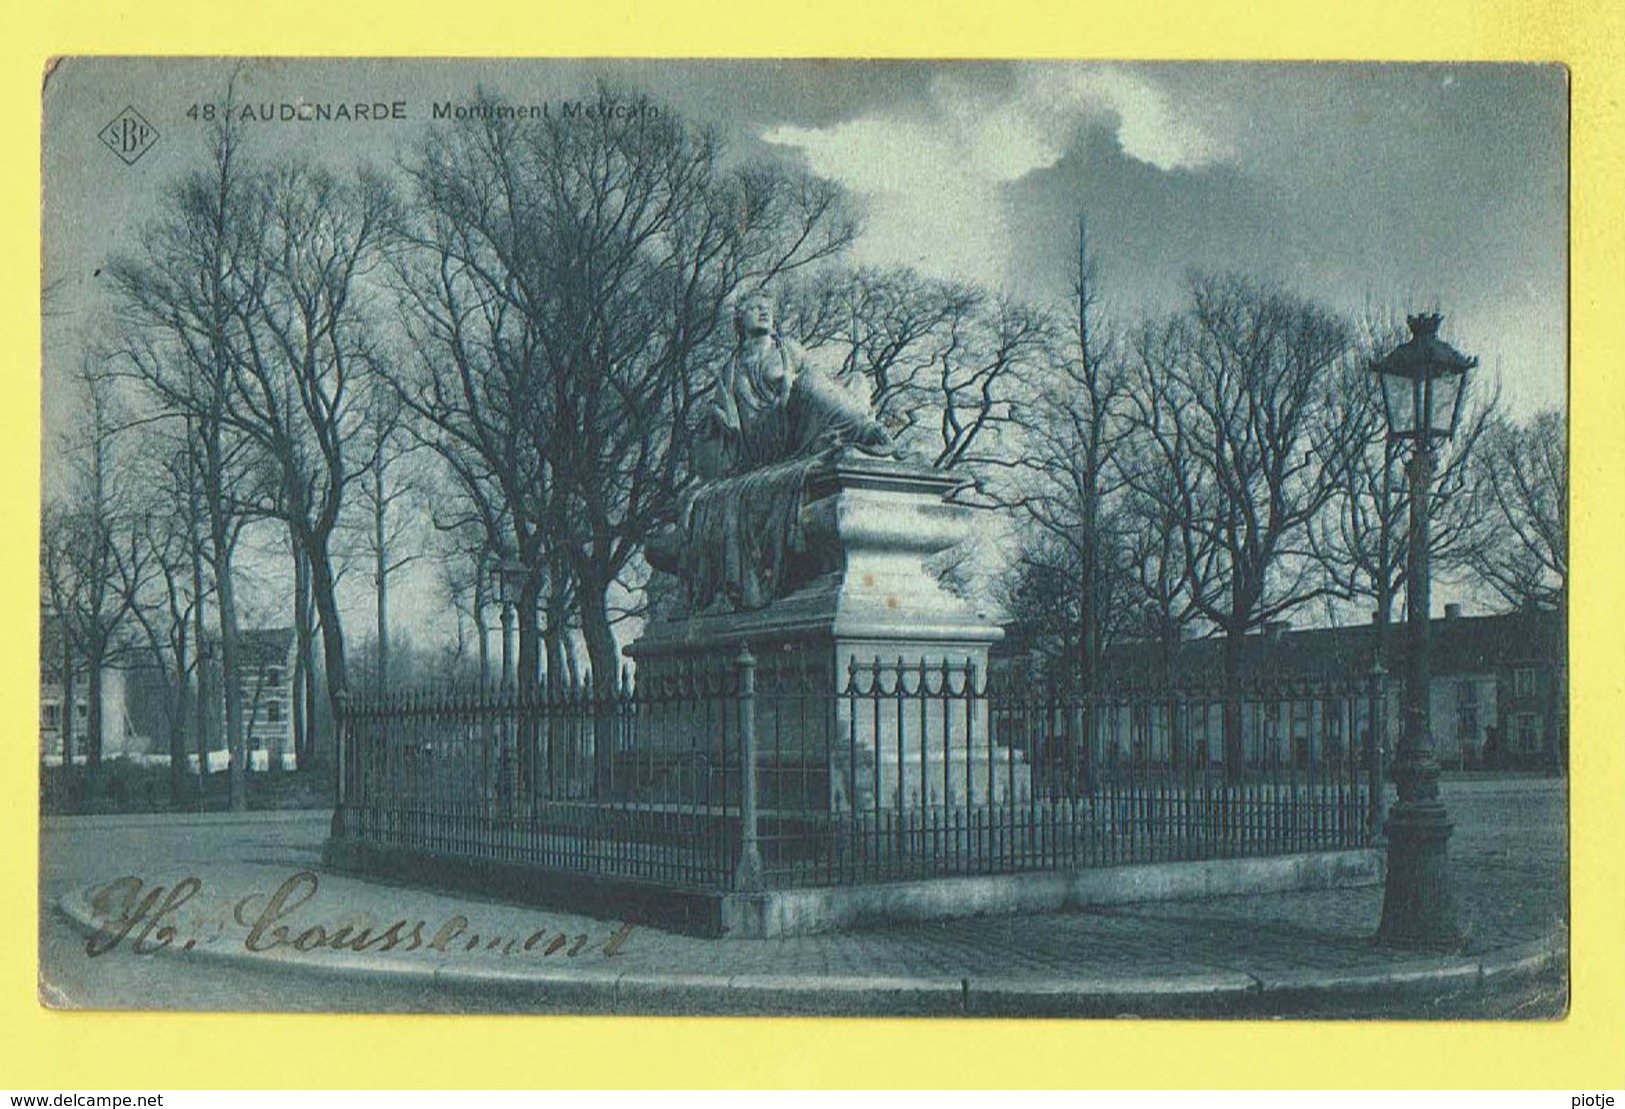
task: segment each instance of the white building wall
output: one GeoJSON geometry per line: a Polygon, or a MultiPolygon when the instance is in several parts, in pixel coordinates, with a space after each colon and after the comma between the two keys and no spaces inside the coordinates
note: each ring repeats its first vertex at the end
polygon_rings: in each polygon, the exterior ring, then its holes
{"type": "MultiPolygon", "coordinates": [[[[144,754],[144,747],[132,734],[126,710],[125,674],[120,670],[104,669],[102,675],[103,759],[109,759],[144,754]]],[[[65,717],[62,704],[63,690],[59,683],[51,682],[40,685],[40,757],[48,765],[60,765],[62,760],[63,738],[61,724],[65,717]]],[[[83,763],[89,724],[89,683],[84,675],[79,675],[74,685],[76,705],[73,715],[73,746],[76,763],[83,763]]]]}
{"type": "Polygon", "coordinates": [[[1488,728],[1497,723],[1496,679],[1493,673],[1434,677],[1431,683],[1429,704],[1431,731],[1436,756],[1443,765],[1460,765],[1474,760],[1483,749],[1488,728]]]}

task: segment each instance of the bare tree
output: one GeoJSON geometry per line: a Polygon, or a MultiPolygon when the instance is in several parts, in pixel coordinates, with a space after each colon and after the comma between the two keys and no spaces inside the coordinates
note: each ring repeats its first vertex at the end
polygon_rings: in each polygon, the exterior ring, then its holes
{"type": "MultiPolygon", "coordinates": [[[[491,561],[518,561],[529,571],[519,610],[534,615],[540,596],[562,591],[564,506],[546,448],[550,428],[542,413],[546,381],[537,322],[527,318],[528,303],[520,299],[526,288],[515,274],[518,231],[508,227],[508,207],[516,201],[500,192],[510,178],[516,138],[506,127],[492,127],[477,139],[461,133],[433,138],[412,175],[421,217],[404,223],[399,230],[405,247],[394,255],[403,329],[413,353],[410,361],[387,371],[423,445],[441,457],[452,488],[435,496],[435,527],[443,533],[480,535],[471,575],[481,593],[491,561]]],[[[538,634],[533,615],[520,623],[520,669],[533,673],[539,666],[538,634]]],[[[483,606],[476,605],[476,618],[483,621],[483,606]]]]}
{"type": "Polygon", "coordinates": [[[840,359],[831,369],[838,382],[866,393],[872,411],[898,440],[935,455],[931,442],[936,432],[929,401],[936,382],[939,360],[949,356],[957,334],[962,334],[986,300],[984,293],[967,284],[926,278],[906,267],[884,270],[825,267],[808,280],[785,283],[780,292],[781,328],[810,352],[831,351],[840,359]]]}
{"type": "Polygon", "coordinates": [[[1521,608],[1549,609],[1553,614],[1550,643],[1538,645],[1554,663],[1545,686],[1545,745],[1551,771],[1560,772],[1566,748],[1568,549],[1568,461],[1565,417],[1559,410],[1545,410],[1520,425],[1502,417],[1491,426],[1472,464],[1472,499],[1477,526],[1467,558],[1480,580],[1508,603],[1521,608]]]}
{"type": "Polygon", "coordinates": [[[290,710],[296,762],[300,768],[314,763],[318,677],[315,653],[317,618],[311,593],[308,559],[303,549],[290,535],[289,546],[294,571],[293,592],[291,598],[294,620],[294,663],[291,679],[292,692],[290,710]]]}
{"type": "Polygon", "coordinates": [[[1076,549],[1042,529],[1031,529],[1021,536],[1011,565],[997,581],[998,598],[1006,616],[1005,648],[1017,655],[1034,656],[1046,666],[1046,677],[1058,686],[1073,682],[1072,667],[1079,655],[1078,634],[1082,623],[1079,612],[1081,597],[1077,589],[1078,572],[1074,560],[1076,549]]]}
{"type": "Polygon", "coordinates": [[[159,217],[147,229],[136,252],[113,259],[105,269],[112,282],[124,330],[121,366],[139,382],[156,408],[183,423],[194,454],[205,541],[200,548],[215,594],[233,811],[246,809],[246,756],[237,652],[238,611],[234,577],[235,553],[245,520],[242,505],[253,469],[245,465],[250,447],[231,421],[231,407],[242,337],[236,321],[252,306],[254,292],[243,285],[237,259],[252,247],[247,173],[242,164],[241,139],[227,112],[211,131],[208,166],[181,179],[165,192],[159,217]]]}
{"type": "Polygon", "coordinates": [[[831,367],[837,381],[866,393],[871,409],[899,442],[935,468],[961,468],[983,480],[991,470],[1012,466],[1011,435],[1017,425],[1017,401],[1031,378],[1047,363],[1057,328],[1048,314],[1007,296],[992,296],[967,283],[925,278],[909,268],[848,271],[830,266],[806,282],[788,283],[782,292],[784,330],[814,354],[836,354],[840,361],[831,367]]]}
{"type": "Polygon", "coordinates": [[[1567,518],[1568,474],[1565,419],[1560,412],[1550,410],[1538,413],[1521,425],[1503,417],[1493,421],[1472,464],[1472,504],[1478,525],[1467,559],[1480,580],[1511,606],[1549,608],[1562,612],[1566,608],[1568,547],[1567,518]]]}
{"type": "MultiPolygon", "coordinates": [[[[404,230],[413,250],[402,275],[420,371],[401,392],[407,404],[435,430],[432,443],[462,483],[473,516],[527,572],[521,600],[520,666],[535,674],[538,632],[532,625],[541,594],[571,590],[595,678],[606,692],[620,668],[612,626],[611,591],[649,533],[671,513],[684,475],[684,432],[703,383],[699,368],[722,353],[724,305],[738,290],[771,282],[844,250],[855,229],[834,186],[773,167],[720,168],[718,141],[663,112],[635,119],[553,120],[522,128],[492,111],[480,125],[433,135],[410,170],[422,215],[404,230]]],[[[629,104],[638,100],[606,87],[600,96],[629,104]]]]}
{"type": "Polygon", "coordinates": [[[1123,567],[1113,501],[1123,486],[1122,472],[1113,462],[1125,447],[1129,426],[1126,416],[1128,373],[1116,355],[1115,340],[1101,315],[1097,259],[1089,252],[1085,221],[1080,218],[1068,318],[1068,342],[1057,350],[1041,383],[1035,387],[1023,422],[1025,451],[1016,489],[1006,497],[1045,538],[1027,547],[1024,562],[1045,553],[1060,560],[1053,566],[1071,575],[1073,599],[1065,609],[1075,614],[1076,679],[1083,691],[1093,690],[1107,644],[1122,621],[1123,567]]]}
{"type": "MultiPolygon", "coordinates": [[[[100,768],[104,750],[104,680],[107,669],[121,659],[124,635],[139,585],[146,572],[147,552],[139,540],[141,516],[130,499],[136,484],[124,480],[120,433],[128,417],[117,391],[117,381],[104,372],[99,354],[90,354],[82,364],[77,378],[84,389],[85,416],[62,447],[71,472],[66,498],[46,508],[42,523],[42,584],[62,634],[65,657],[70,650],[78,658],[64,661],[64,736],[71,736],[76,709],[71,673],[82,666],[87,686],[86,766],[93,780],[100,768]]],[[[71,743],[65,745],[65,760],[71,757],[71,743]]]]}
{"type": "Polygon", "coordinates": [[[467,649],[468,627],[472,624],[476,670],[482,683],[488,682],[490,673],[489,581],[486,562],[489,550],[484,532],[476,523],[458,528],[437,528],[431,539],[431,556],[437,569],[436,585],[441,596],[456,614],[456,633],[450,661],[460,664],[467,649]]]}
{"type": "MultiPolygon", "coordinates": [[[[1378,317],[1364,323],[1354,354],[1339,370],[1329,418],[1342,424],[1349,432],[1348,464],[1337,476],[1336,491],[1323,513],[1310,522],[1309,544],[1337,599],[1369,601],[1377,632],[1376,661],[1388,666],[1390,632],[1396,600],[1404,596],[1407,554],[1409,498],[1402,445],[1390,437],[1372,361],[1405,340],[1403,321],[1378,317]]],[[[1435,449],[1438,457],[1430,498],[1430,564],[1443,575],[1466,567],[1476,514],[1468,485],[1475,449],[1499,410],[1496,393],[1482,389],[1464,402],[1464,414],[1455,436],[1435,449]]]]}
{"type": "Polygon", "coordinates": [[[1017,465],[1014,437],[1020,430],[1019,400],[1035,376],[1050,367],[1057,337],[1055,323],[1047,312],[1002,295],[987,302],[965,327],[952,329],[950,341],[933,361],[934,380],[926,410],[937,413],[937,433],[931,445],[930,465],[940,469],[962,468],[979,477],[984,491],[989,491],[988,472],[1017,465]]]}
{"type": "Polygon", "coordinates": [[[128,562],[122,581],[161,689],[169,762],[170,802],[178,807],[187,801],[188,715],[199,732],[195,739],[201,784],[207,772],[207,750],[200,639],[203,625],[202,608],[205,603],[196,499],[196,469],[192,444],[165,434],[159,425],[147,425],[135,474],[144,492],[139,512],[137,543],[145,549],[145,560],[128,562]],[[199,705],[191,703],[195,679],[199,705]]]}
{"type": "MultiPolygon", "coordinates": [[[[1120,455],[1125,471],[1135,473],[1139,489],[1128,489],[1117,508],[1117,532],[1122,538],[1123,586],[1122,619],[1133,634],[1157,645],[1162,680],[1171,680],[1179,647],[1189,626],[1197,616],[1179,509],[1178,483],[1166,472],[1151,466],[1142,467],[1120,455]]],[[[1125,454],[1139,447],[1139,443],[1124,443],[1125,454]]]]}
{"type": "Polygon", "coordinates": [[[69,558],[77,546],[79,526],[72,509],[62,503],[45,503],[41,520],[40,575],[42,589],[41,660],[52,659],[58,671],[62,694],[60,717],[63,765],[70,768],[75,761],[77,678],[82,664],[77,628],[77,608],[78,576],[69,558]]]}
{"type": "Polygon", "coordinates": [[[370,323],[367,281],[380,262],[384,232],[393,222],[393,197],[382,180],[365,172],[348,182],[322,170],[293,165],[257,179],[249,200],[255,234],[234,262],[245,296],[234,303],[240,340],[224,417],[273,464],[277,488],[261,510],[284,521],[303,562],[322,637],[324,670],[330,698],[346,688],[346,661],[332,545],[351,481],[371,463],[371,457],[354,458],[352,448],[366,421],[362,379],[379,356],[370,323]]]}
{"type": "MultiPolygon", "coordinates": [[[[1224,676],[1233,689],[1240,679],[1246,633],[1326,593],[1329,587],[1313,569],[1308,534],[1311,524],[1336,494],[1350,452],[1349,431],[1333,416],[1333,375],[1349,348],[1349,328],[1329,312],[1282,289],[1238,277],[1203,277],[1193,280],[1191,306],[1169,322],[1144,328],[1134,345],[1140,380],[1133,394],[1135,429],[1147,448],[1130,480],[1140,495],[1158,502],[1178,522],[1189,604],[1222,635],[1224,676]]],[[[1242,756],[1239,714],[1226,712],[1225,753],[1227,772],[1238,773],[1242,756]]]]}
{"type": "Polygon", "coordinates": [[[366,412],[359,447],[367,465],[357,486],[356,500],[360,515],[361,544],[371,560],[376,614],[376,676],[380,687],[389,684],[390,620],[389,593],[390,582],[397,573],[422,557],[420,518],[402,512],[421,496],[422,490],[413,450],[416,443],[407,424],[409,415],[398,394],[380,381],[372,389],[366,401],[366,412]]]}

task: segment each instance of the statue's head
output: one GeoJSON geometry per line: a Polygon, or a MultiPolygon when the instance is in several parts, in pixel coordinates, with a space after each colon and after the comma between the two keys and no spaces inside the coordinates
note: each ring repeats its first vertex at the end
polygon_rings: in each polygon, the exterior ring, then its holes
{"type": "Polygon", "coordinates": [[[765,292],[747,293],[736,301],[734,307],[734,325],[737,337],[742,339],[748,335],[770,334],[773,330],[775,318],[773,301],[765,292]]]}

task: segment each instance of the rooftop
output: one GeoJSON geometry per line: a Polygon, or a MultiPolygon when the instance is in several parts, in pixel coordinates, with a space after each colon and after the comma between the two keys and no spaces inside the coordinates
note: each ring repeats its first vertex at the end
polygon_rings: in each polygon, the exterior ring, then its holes
{"type": "MultiPolygon", "coordinates": [[[[1557,650],[1558,614],[1549,610],[1523,610],[1485,616],[1445,616],[1431,620],[1431,666],[1435,676],[1479,674],[1522,664],[1550,662],[1557,650]]],[[[1296,629],[1284,627],[1248,635],[1243,648],[1242,672],[1255,676],[1300,680],[1344,679],[1367,672],[1376,661],[1377,628],[1374,622],[1360,625],[1296,629]]],[[[1163,661],[1157,644],[1138,640],[1108,649],[1102,672],[1105,683],[1133,684],[1159,680],[1163,661]]],[[[1183,642],[1178,647],[1177,665],[1180,681],[1217,682],[1222,678],[1222,638],[1207,637],[1183,642]]],[[[1407,645],[1404,623],[1390,624],[1390,672],[1402,667],[1407,645]]]]}

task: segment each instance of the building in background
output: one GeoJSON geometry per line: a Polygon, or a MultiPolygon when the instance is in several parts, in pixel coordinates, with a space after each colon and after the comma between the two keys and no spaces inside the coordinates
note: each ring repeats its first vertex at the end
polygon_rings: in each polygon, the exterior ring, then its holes
{"type": "MultiPolygon", "coordinates": [[[[291,627],[241,630],[237,643],[238,665],[242,686],[243,708],[250,769],[263,770],[273,766],[290,770],[296,767],[292,709],[295,633],[291,627]]],[[[219,651],[210,652],[218,662],[219,651]]],[[[221,682],[216,680],[213,688],[221,688],[221,682]]],[[[221,713],[222,735],[224,730],[222,704],[221,713]]]]}
{"type": "MultiPolygon", "coordinates": [[[[74,706],[71,714],[65,711],[63,685],[60,679],[60,666],[42,665],[40,689],[40,758],[45,765],[62,765],[64,745],[64,723],[71,719],[73,760],[77,765],[85,763],[89,721],[89,682],[83,673],[77,674],[74,686],[74,706]]],[[[144,753],[126,710],[126,686],[124,672],[113,668],[103,668],[101,698],[103,717],[103,759],[114,759],[144,753]]]]}
{"type": "MultiPolygon", "coordinates": [[[[1431,623],[1431,719],[1435,754],[1449,768],[1547,769],[1565,765],[1567,749],[1566,646],[1558,613],[1540,608],[1483,616],[1467,616],[1453,603],[1431,623]]],[[[1243,681],[1345,687],[1368,678],[1377,659],[1377,628],[1374,624],[1298,629],[1279,622],[1248,638],[1243,651],[1243,681]]],[[[1279,707],[1249,706],[1244,730],[1249,758],[1257,756],[1256,744],[1278,745],[1280,757],[1299,757],[1308,742],[1343,745],[1346,732],[1362,745],[1368,730],[1367,709],[1358,699],[1284,695],[1279,707]]],[[[1169,651],[1147,642],[1125,642],[1106,651],[1098,691],[1153,689],[1162,684],[1223,690],[1222,643],[1216,638],[1184,640],[1169,651]]],[[[1221,701],[1215,700],[1211,711],[1185,722],[1183,742],[1207,749],[1210,758],[1222,758],[1219,729],[1221,701]]],[[[1395,622],[1388,629],[1388,721],[1398,721],[1399,684],[1392,676],[1402,672],[1406,647],[1404,625],[1395,622]]],[[[1126,751],[1148,745],[1155,759],[1163,730],[1153,714],[1140,728],[1125,720],[1119,741],[1126,751]]],[[[1388,734],[1390,749],[1398,734],[1388,734]]]]}
{"type": "MultiPolygon", "coordinates": [[[[292,628],[247,629],[239,633],[238,649],[249,763],[251,770],[296,767],[292,713],[294,636],[292,628]]],[[[169,725],[165,706],[166,684],[170,679],[148,654],[134,648],[120,653],[120,666],[104,668],[102,692],[104,728],[103,759],[128,759],[167,766],[169,725]]],[[[40,691],[40,757],[47,766],[62,764],[64,707],[60,654],[54,661],[48,654],[42,661],[40,691]]],[[[217,638],[208,642],[209,676],[207,686],[212,706],[205,715],[209,733],[205,744],[211,772],[224,771],[230,763],[225,744],[223,686],[217,638]]],[[[81,671],[74,682],[73,747],[75,763],[84,763],[88,721],[88,681],[81,671]]],[[[184,728],[190,764],[196,769],[195,717],[189,704],[184,728]]]]}
{"type": "MultiPolygon", "coordinates": [[[[82,660],[73,659],[73,705],[71,711],[64,704],[64,666],[70,663],[64,656],[62,629],[46,598],[41,598],[41,618],[39,708],[39,754],[43,764],[57,766],[63,763],[64,739],[70,739],[75,764],[86,762],[86,746],[89,730],[90,681],[82,660]]],[[[101,672],[103,759],[125,758],[143,751],[128,712],[126,674],[112,660],[123,661],[123,650],[114,650],[101,672]]]]}

